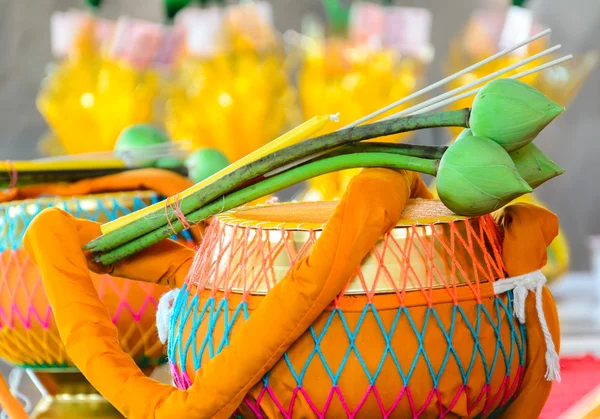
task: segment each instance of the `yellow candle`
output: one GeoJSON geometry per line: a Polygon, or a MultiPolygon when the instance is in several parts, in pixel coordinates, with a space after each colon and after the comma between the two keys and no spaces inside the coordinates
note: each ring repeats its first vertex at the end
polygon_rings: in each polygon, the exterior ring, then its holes
{"type": "Polygon", "coordinates": [[[127,167],[121,159],[108,159],[106,160],[71,160],[39,161],[24,161],[0,162],[0,171],[5,172],[18,171],[49,171],[72,170],[81,170],[104,169],[123,168],[127,167]]]}
{"type": "MultiPolygon", "coordinates": [[[[324,128],[327,123],[333,118],[329,115],[323,115],[314,117],[244,157],[199,183],[178,194],[180,200],[187,197],[237,169],[276,151],[300,142],[314,135],[324,128]]],[[[163,201],[117,219],[101,226],[101,231],[105,234],[109,233],[121,227],[131,223],[165,206],[165,202],[163,201]]],[[[174,203],[174,197],[169,197],[166,202],[174,203]]]]}

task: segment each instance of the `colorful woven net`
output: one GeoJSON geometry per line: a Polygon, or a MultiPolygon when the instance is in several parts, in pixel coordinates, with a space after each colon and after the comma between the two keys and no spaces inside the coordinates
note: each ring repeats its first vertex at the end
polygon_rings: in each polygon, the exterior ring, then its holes
{"type": "MultiPolygon", "coordinates": [[[[240,417],[320,417],[464,417],[487,416],[507,406],[518,391],[523,376],[527,341],[524,328],[513,319],[513,292],[498,296],[493,293],[493,281],[504,276],[499,231],[491,216],[465,219],[449,215],[436,201],[413,201],[408,206],[396,229],[386,235],[366,258],[343,292],[261,381],[248,394],[238,412],[240,417]]],[[[321,232],[322,222],[332,210],[334,203],[304,203],[238,211],[220,216],[208,229],[186,283],[174,303],[169,335],[168,356],[175,384],[180,388],[189,388],[193,374],[226,347],[237,326],[248,319],[267,293],[299,259],[307,255],[321,232]]]]}
{"type": "MultiPolygon", "coordinates": [[[[159,201],[160,197],[150,192],[109,194],[67,198],[41,198],[0,204],[0,357],[9,362],[23,367],[40,368],[59,368],[72,367],[59,335],[38,269],[29,259],[22,245],[23,234],[36,215],[46,208],[58,207],[78,217],[102,222],[106,222],[159,201]]],[[[164,287],[112,277],[105,275],[93,275],[98,294],[108,309],[119,331],[119,337],[122,347],[141,367],[156,365],[164,361],[163,347],[156,335],[154,320],[158,297],[165,291],[164,287]]]]}

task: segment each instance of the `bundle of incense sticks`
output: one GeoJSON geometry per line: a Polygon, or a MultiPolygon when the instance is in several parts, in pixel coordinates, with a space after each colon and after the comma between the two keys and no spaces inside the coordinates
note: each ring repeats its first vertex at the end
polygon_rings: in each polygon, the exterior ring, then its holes
{"type": "MultiPolygon", "coordinates": [[[[116,159],[112,160],[88,160],[46,161],[12,161],[0,162],[0,188],[8,188],[39,184],[48,183],[70,183],[89,178],[95,178],[139,169],[142,167],[129,167],[121,160],[116,159]]],[[[182,165],[178,167],[168,167],[164,169],[186,176],[187,176],[187,169],[182,165]]]]}
{"type": "MultiPolygon", "coordinates": [[[[525,7],[507,4],[506,8],[483,8],[474,10],[460,35],[451,41],[446,67],[449,75],[509,45],[517,37],[527,37],[542,30],[544,25],[535,19],[534,12],[525,7]]],[[[549,71],[533,73],[522,80],[539,90],[554,101],[562,105],[567,105],[574,99],[582,85],[597,65],[600,58],[598,51],[589,51],[568,62],[561,63],[549,71]]],[[[549,47],[548,38],[541,38],[494,61],[466,73],[449,84],[450,89],[458,87],[466,82],[494,72],[528,57],[535,56],[549,47]]],[[[472,98],[468,97],[453,103],[452,108],[457,110],[472,105],[472,98]]],[[[525,69],[534,68],[542,62],[542,58],[532,60],[523,67],[525,69]]],[[[452,129],[454,135],[458,135],[458,130],[452,129]]],[[[551,52],[549,57],[553,57],[555,53],[551,52]]]]}
{"type": "MultiPolygon", "coordinates": [[[[370,145],[364,143],[358,153],[350,149],[360,141],[422,128],[458,126],[469,128],[471,109],[442,112],[431,112],[466,97],[475,95],[484,87],[477,87],[535,59],[540,58],[561,47],[557,46],[448,92],[403,110],[376,123],[361,125],[377,116],[443,85],[478,67],[488,63],[550,33],[549,29],[518,43],[419,91],[401,99],[346,126],[338,131],[307,140],[323,128],[329,122],[329,116],[322,116],[319,121],[311,120],[289,133],[237,162],[203,182],[164,202],[104,225],[103,229],[104,235],[89,243],[86,248],[96,253],[100,262],[110,264],[168,237],[175,231],[180,231],[186,226],[200,222],[215,214],[246,203],[259,197],[315,176],[334,171],[356,167],[386,167],[407,169],[435,175],[439,166],[440,150],[399,144],[383,146],[378,144],[376,149],[365,151],[370,145]],[[171,211],[164,210],[174,205],[178,207],[171,211]],[[340,155],[331,155],[332,150],[340,155]]],[[[518,79],[569,60],[573,57],[569,55],[512,75],[510,79],[518,79]]],[[[528,186],[522,193],[531,191],[528,186]]]]}

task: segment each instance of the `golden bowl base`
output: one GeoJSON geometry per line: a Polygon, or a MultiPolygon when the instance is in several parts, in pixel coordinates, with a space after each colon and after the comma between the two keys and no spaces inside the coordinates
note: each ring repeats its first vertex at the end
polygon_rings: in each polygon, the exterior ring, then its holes
{"type": "Polygon", "coordinates": [[[81,419],[88,418],[102,419],[125,418],[105,399],[101,395],[85,394],[79,395],[66,395],[48,396],[42,399],[36,407],[30,418],[40,419],[77,418],[81,419]]]}
{"type": "Polygon", "coordinates": [[[73,370],[68,370],[47,372],[37,371],[36,375],[48,393],[36,406],[30,417],[36,419],[66,419],[73,418],[84,419],[88,418],[103,419],[124,418],[103,396],[99,394],[81,373],[73,370]]]}

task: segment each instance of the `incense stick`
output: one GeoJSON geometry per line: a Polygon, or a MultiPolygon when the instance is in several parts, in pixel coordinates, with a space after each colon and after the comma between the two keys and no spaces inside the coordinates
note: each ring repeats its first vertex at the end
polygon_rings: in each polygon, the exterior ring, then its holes
{"type": "MultiPolygon", "coordinates": [[[[475,95],[482,89],[480,88],[476,88],[460,95],[452,97],[448,99],[437,102],[431,105],[410,114],[412,115],[416,115],[429,112],[446,106],[464,98],[475,95]]],[[[563,57],[549,62],[526,71],[521,72],[509,77],[511,79],[517,79],[525,77],[529,75],[557,65],[572,59],[573,55],[570,54],[563,57]]]]}
{"type": "Polygon", "coordinates": [[[395,118],[407,115],[411,115],[419,110],[463,92],[473,87],[481,84],[505,74],[530,62],[545,56],[561,48],[561,45],[557,45],[548,49],[502,69],[492,73],[445,93],[423,102],[385,118],[383,119],[395,118]]]}
{"type": "MultiPolygon", "coordinates": [[[[140,156],[140,158],[146,159],[154,157],[182,157],[187,156],[192,149],[192,144],[188,141],[172,142],[154,144],[128,150],[126,153],[134,157],[140,156]]],[[[119,155],[125,153],[117,151],[107,151],[103,152],[85,153],[79,154],[48,157],[32,160],[32,162],[55,162],[106,159],[109,160],[119,159],[119,155]]]]}
{"type": "Polygon", "coordinates": [[[551,29],[546,29],[546,30],[535,35],[511,47],[505,49],[456,73],[426,87],[416,92],[378,110],[366,116],[361,118],[350,124],[342,128],[343,129],[353,127],[379,116],[381,114],[399,106],[400,105],[418,97],[436,88],[444,85],[463,75],[468,73],[517,49],[547,35],[551,33],[551,29]]]}
{"type": "MultiPolygon", "coordinates": [[[[430,110],[437,109],[442,106],[435,106],[435,104],[456,94],[495,78],[551,53],[561,48],[559,44],[509,66],[455,89],[432,98],[381,120],[385,121],[403,116],[421,114],[422,112],[416,112],[423,108],[430,110]]],[[[352,128],[365,121],[372,118],[430,90],[429,87],[434,86],[439,86],[455,79],[455,76],[464,74],[465,69],[456,73],[400,100],[382,108],[346,126],[346,128],[352,128]]],[[[279,168],[266,175],[271,176],[297,166],[319,156],[319,154],[317,154],[279,168]]],[[[483,63],[493,61],[488,58],[468,68],[476,68],[483,63]]],[[[460,99],[448,99],[448,103],[452,103],[460,99]]],[[[538,66],[539,71],[548,67],[538,66]]],[[[538,39],[534,36],[530,41],[538,39]]],[[[546,31],[539,34],[541,37],[546,31]]],[[[465,98],[472,94],[467,94],[465,98]]],[[[508,52],[512,51],[509,47],[508,52]]]]}

